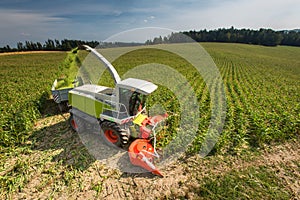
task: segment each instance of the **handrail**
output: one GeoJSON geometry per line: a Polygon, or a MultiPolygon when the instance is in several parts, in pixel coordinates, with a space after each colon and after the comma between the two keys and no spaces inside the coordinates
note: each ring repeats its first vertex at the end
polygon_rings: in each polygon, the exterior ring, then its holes
{"type": "Polygon", "coordinates": [[[106,103],[112,106],[112,108],[103,108],[103,110],[102,115],[106,115],[104,114],[106,109],[106,111],[112,111],[110,112],[115,113],[117,114],[116,118],[114,115],[115,118],[119,119],[120,114],[124,114],[128,117],[130,117],[130,116],[125,105],[121,103],[117,103],[109,100],[105,100],[105,104],[106,103]],[[124,109],[125,110],[121,112],[120,110],[122,106],[124,109]]]}

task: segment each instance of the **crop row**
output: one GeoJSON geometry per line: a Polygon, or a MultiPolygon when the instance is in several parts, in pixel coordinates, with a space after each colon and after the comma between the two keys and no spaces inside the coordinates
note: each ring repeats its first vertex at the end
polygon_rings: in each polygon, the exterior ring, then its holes
{"type": "Polygon", "coordinates": [[[237,149],[248,146],[255,147],[261,146],[267,143],[275,142],[279,142],[299,136],[299,91],[299,77],[300,63],[297,59],[296,55],[299,50],[298,48],[291,48],[287,51],[286,47],[269,48],[263,47],[251,47],[253,50],[249,48],[242,50],[248,46],[242,45],[228,45],[224,44],[220,46],[223,52],[215,52],[214,59],[222,74],[226,88],[227,106],[227,112],[225,128],[220,142],[231,149],[237,149]]]}
{"type": "MultiPolygon", "coordinates": [[[[131,52],[113,62],[119,72],[127,71],[137,66],[149,63],[157,63],[170,66],[185,77],[193,88],[199,104],[199,123],[196,137],[191,148],[192,152],[198,152],[204,146],[203,142],[208,134],[212,134],[211,138],[219,140],[214,149],[218,151],[233,151],[235,152],[248,147],[259,147],[272,142],[281,142],[293,138],[298,137],[300,128],[299,123],[299,101],[300,82],[299,77],[300,63],[297,59],[299,48],[280,47],[270,48],[257,46],[226,44],[204,44],[204,47],[208,50],[220,72],[222,79],[212,77],[211,81],[207,84],[203,81],[203,77],[188,62],[174,54],[157,49],[143,49],[131,52]],[[224,126],[221,132],[219,126],[212,129],[211,124],[222,124],[224,120],[224,126]],[[221,99],[223,90],[225,91],[226,99],[221,99]],[[226,117],[222,112],[226,110],[226,117]],[[217,135],[218,132],[222,134],[217,135]]],[[[168,89],[161,87],[148,102],[150,107],[154,104],[161,104],[171,115],[168,121],[168,130],[162,133],[166,134],[160,142],[168,145],[180,131],[180,123],[182,111],[176,95],[168,89]]],[[[144,76],[139,74],[136,76],[146,79],[150,72],[141,72],[147,74],[144,76]]],[[[153,65],[153,73],[160,70],[155,70],[155,65],[153,65]]],[[[188,136],[188,130],[185,134],[188,136]]],[[[170,80],[169,76],[166,81],[170,80]]],[[[161,67],[157,64],[157,68],[161,67]]],[[[178,90],[182,90],[179,86],[178,90]]]]}
{"type": "MultiPolygon", "coordinates": [[[[155,76],[160,87],[148,100],[149,108],[155,105],[159,105],[171,115],[167,121],[168,128],[159,135],[159,145],[164,146],[173,142],[175,137],[183,139],[196,136],[190,150],[197,153],[204,146],[203,141],[209,141],[218,140],[214,150],[219,151],[227,150],[238,151],[244,148],[261,146],[266,143],[275,142],[297,137],[299,133],[299,78],[300,62],[296,59],[300,52],[299,48],[287,47],[277,47],[272,48],[234,44],[202,44],[211,55],[222,77],[210,77],[208,73],[203,78],[191,64],[176,54],[153,47],[134,50],[114,60],[113,64],[121,76],[138,66],[152,63],[151,68],[131,74],[138,78],[149,80],[155,76]],[[178,78],[163,71],[164,66],[169,66],[188,81],[177,84],[178,78]],[[192,98],[188,94],[187,85],[191,86],[198,105],[191,103],[192,98]],[[198,119],[193,119],[193,109],[198,109],[199,113],[198,119]],[[186,127],[196,120],[197,127],[186,127]],[[177,83],[173,87],[168,82],[177,83]],[[221,97],[225,91],[226,98],[221,97]],[[205,79],[210,81],[205,83],[205,79]]],[[[49,96],[50,84],[57,76],[57,67],[66,55],[62,53],[55,53],[42,56],[38,54],[0,56],[1,66],[1,92],[0,103],[1,114],[0,118],[1,128],[1,145],[5,146],[24,141],[33,121],[40,115],[38,109],[42,107],[43,101],[49,96]]],[[[81,68],[84,82],[100,83],[102,85],[113,86],[109,73],[99,66],[94,64],[98,62],[94,58],[90,58],[90,62],[86,59],[81,68]],[[89,64],[93,64],[93,69],[89,69],[89,64]]],[[[79,60],[86,58],[87,53],[79,52],[79,60]]],[[[179,44],[175,48],[185,48],[179,44]]]]}
{"type": "Polygon", "coordinates": [[[13,55],[4,55],[0,56],[0,89],[1,93],[0,98],[0,146],[13,146],[25,142],[33,123],[40,115],[40,111],[43,106],[50,95],[51,83],[57,75],[58,67],[65,57],[66,53],[53,53],[49,54],[35,54],[13,55]]]}

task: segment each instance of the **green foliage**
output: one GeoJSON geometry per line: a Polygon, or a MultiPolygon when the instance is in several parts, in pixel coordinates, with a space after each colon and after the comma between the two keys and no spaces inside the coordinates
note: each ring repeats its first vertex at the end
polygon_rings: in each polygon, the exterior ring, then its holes
{"type": "Polygon", "coordinates": [[[65,60],[60,64],[58,74],[59,79],[57,84],[56,89],[70,88],[74,87],[73,83],[74,83],[76,76],[78,72],[78,68],[80,67],[80,61],[78,57],[77,56],[77,51],[78,53],[77,47],[70,52],[68,54],[65,60]]]}
{"type": "Polygon", "coordinates": [[[0,177],[0,184],[1,188],[10,192],[17,190],[17,191],[22,192],[22,190],[24,186],[29,180],[28,176],[30,169],[30,162],[28,159],[26,160],[17,159],[15,163],[5,175],[0,177]]]}
{"type": "MultiPolygon", "coordinates": [[[[265,144],[269,144],[273,142],[281,142],[289,139],[298,137],[300,128],[299,121],[299,104],[296,99],[299,99],[300,81],[299,76],[300,63],[298,59],[300,49],[293,47],[268,47],[237,44],[204,43],[203,45],[213,58],[220,71],[223,81],[226,93],[227,112],[224,128],[215,147],[214,152],[239,152],[250,147],[261,147],[265,144]]],[[[184,60],[176,55],[162,50],[147,48],[149,49],[141,49],[125,54],[113,62],[121,76],[127,71],[139,65],[150,63],[158,63],[170,66],[186,77],[195,92],[199,103],[199,112],[201,113],[197,135],[189,152],[198,152],[201,147],[205,148],[203,141],[207,133],[210,121],[215,114],[211,112],[212,100],[217,94],[209,94],[208,89],[202,78],[192,66],[184,60]]],[[[160,135],[159,145],[163,146],[170,143],[176,134],[180,133],[179,127],[181,113],[178,102],[175,95],[168,89],[161,87],[148,100],[149,107],[156,103],[160,104],[171,115],[167,121],[168,129],[162,132],[166,135],[160,135]]],[[[100,84],[106,84],[113,85],[108,72],[100,78],[100,84]]],[[[212,85],[214,91],[219,85],[212,85]]],[[[184,44],[179,44],[178,48],[184,44]]],[[[147,77],[142,78],[147,80],[147,77]]],[[[212,135],[217,134],[212,132],[212,135]]]]}
{"type": "Polygon", "coordinates": [[[4,55],[0,56],[0,89],[1,93],[0,98],[0,146],[12,146],[24,143],[29,135],[29,131],[32,127],[33,122],[40,116],[40,110],[45,102],[45,99],[49,99],[50,93],[51,83],[54,79],[57,71],[57,67],[67,54],[63,53],[52,53],[50,54],[35,54],[13,55],[4,55]]]}
{"type": "MultiPolygon", "coordinates": [[[[52,82],[57,76],[57,67],[66,57],[65,53],[5,55],[0,56],[0,76],[1,80],[0,111],[0,155],[1,161],[0,192],[1,198],[30,198],[29,192],[34,191],[35,195],[31,198],[40,198],[37,194],[47,198],[76,198],[80,195],[88,195],[91,190],[96,198],[101,198],[101,193],[107,189],[104,177],[100,177],[100,173],[116,179],[118,183],[126,178],[115,174],[96,166],[89,167],[89,164],[94,162],[81,142],[79,137],[71,132],[61,116],[50,117],[49,122],[34,133],[28,142],[28,138],[33,122],[40,117],[40,112],[49,96],[52,82]],[[24,143],[28,145],[16,146],[24,143]],[[12,148],[2,148],[8,146],[12,148]]],[[[235,44],[219,44],[207,43],[203,45],[212,56],[221,73],[226,91],[227,105],[227,112],[224,130],[213,152],[221,152],[237,153],[250,147],[261,147],[274,142],[282,142],[292,138],[298,138],[300,129],[299,78],[300,73],[299,48],[285,47],[269,48],[265,47],[235,44]]],[[[182,165],[184,172],[190,180],[189,185],[184,185],[191,192],[204,199],[288,199],[293,198],[288,183],[297,179],[295,166],[299,168],[298,159],[292,166],[284,166],[283,172],[272,160],[266,167],[257,167],[255,158],[253,163],[248,163],[253,167],[231,170],[227,167],[236,168],[236,156],[230,161],[222,160],[216,169],[213,162],[219,158],[213,155],[208,162],[199,162],[212,171],[195,173],[200,163],[195,162],[196,166],[190,167],[194,162],[188,161],[187,166],[182,165]],[[280,176],[289,172],[291,179],[284,179],[280,176]],[[193,188],[193,181],[198,182],[193,188]],[[225,170],[218,171],[218,167],[225,170]]],[[[141,49],[122,56],[113,63],[122,76],[128,70],[139,65],[153,62],[165,64],[174,68],[187,78],[194,90],[199,104],[200,117],[197,135],[190,149],[193,153],[198,152],[201,147],[209,126],[210,120],[215,113],[211,113],[211,100],[215,97],[209,94],[208,89],[203,80],[193,68],[186,61],[171,53],[154,49],[141,49]]],[[[168,127],[159,134],[158,146],[166,146],[179,133],[180,107],[178,100],[170,90],[165,87],[160,87],[148,100],[149,107],[156,104],[162,105],[163,109],[170,113],[170,117],[167,122],[168,127]]],[[[79,50],[78,54],[79,60],[83,60],[87,53],[79,50]]],[[[177,180],[179,186],[186,181],[177,180]]],[[[179,199],[182,194],[177,194],[173,197],[179,199]]],[[[128,194],[133,191],[128,187],[128,194]]]]}
{"type": "Polygon", "coordinates": [[[196,189],[199,196],[200,196],[204,199],[268,199],[290,199],[291,197],[289,193],[284,189],[284,183],[277,177],[275,173],[266,169],[262,167],[256,168],[252,167],[242,171],[232,171],[222,176],[214,176],[206,178],[202,181],[201,187],[196,189]]]}
{"type": "MultiPolygon", "coordinates": [[[[289,47],[277,47],[273,48],[236,44],[224,44],[207,43],[202,44],[212,56],[221,73],[226,91],[227,105],[227,114],[224,128],[214,151],[222,151],[237,152],[248,147],[259,147],[272,142],[280,142],[299,136],[299,103],[295,100],[299,98],[299,61],[297,57],[300,52],[299,48],[289,47]]],[[[1,61],[1,89],[2,93],[1,97],[1,139],[2,145],[10,145],[24,142],[28,131],[32,123],[39,115],[39,109],[43,103],[43,99],[49,95],[49,81],[52,82],[57,68],[53,67],[65,54],[59,53],[57,54],[48,54],[42,57],[38,54],[26,55],[8,55],[0,57],[1,61]],[[31,88],[39,88],[34,90],[31,88]]],[[[201,115],[197,135],[190,150],[194,152],[198,152],[207,133],[210,120],[214,115],[211,111],[211,96],[202,78],[192,66],[183,59],[169,52],[152,48],[148,48],[130,52],[115,60],[113,64],[121,76],[134,67],[149,63],[159,63],[172,67],[185,77],[193,88],[199,103],[199,111],[201,115]]],[[[160,135],[159,145],[166,146],[180,132],[179,128],[181,116],[178,100],[172,91],[161,86],[148,100],[148,107],[159,103],[170,115],[167,124],[167,128],[160,135]]],[[[87,54],[82,51],[67,54],[68,55],[58,72],[71,69],[74,65],[69,63],[79,63],[87,54]]],[[[113,87],[112,80],[106,71],[100,80],[100,84],[113,87]]]]}
{"type": "Polygon", "coordinates": [[[261,147],[265,144],[269,144],[273,142],[281,142],[291,138],[298,138],[300,129],[299,120],[299,102],[296,100],[299,99],[300,81],[300,63],[296,56],[300,53],[300,48],[288,47],[271,47],[253,46],[237,44],[215,44],[209,43],[203,45],[212,56],[222,75],[226,90],[227,106],[227,112],[225,126],[216,148],[219,149],[223,148],[235,152],[248,147],[261,147]]]}

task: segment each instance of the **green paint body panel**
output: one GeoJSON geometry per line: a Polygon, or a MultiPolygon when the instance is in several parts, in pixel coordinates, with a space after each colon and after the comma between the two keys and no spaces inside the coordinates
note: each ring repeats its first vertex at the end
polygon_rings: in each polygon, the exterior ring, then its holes
{"type": "MultiPolygon", "coordinates": [[[[79,89],[74,89],[70,91],[68,95],[69,103],[71,106],[92,116],[96,118],[99,118],[101,113],[102,113],[104,108],[111,109],[111,106],[100,101],[95,98],[95,94],[91,93],[95,91],[90,92],[85,92],[80,90],[80,87],[77,88],[79,89]]],[[[98,87],[95,89],[99,89],[98,87]]]]}
{"type": "Polygon", "coordinates": [[[100,114],[103,112],[103,108],[106,108],[111,109],[111,106],[108,105],[94,99],[88,97],[82,96],[75,94],[70,94],[69,92],[69,103],[74,107],[94,117],[99,118],[100,114]]]}

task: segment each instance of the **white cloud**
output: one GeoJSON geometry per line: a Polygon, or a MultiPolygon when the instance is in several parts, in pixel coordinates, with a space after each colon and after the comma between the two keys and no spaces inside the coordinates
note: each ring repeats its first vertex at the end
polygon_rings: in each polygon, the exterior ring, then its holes
{"type": "Polygon", "coordinates": [[[1,41],[0,46],[8,44],[14,46],[16,43],[16,41],[32,40],[35,41],[43,41],[47,39],[47,38],[51,38],[51,34],[53,34],[54,30],[56,31],[63,27],[67,27],[67,20],[63,18],[55,17],[44,14],[38,13],[26,12],[18,10],[4,10],[0,9],[0,29],[1,41]]]}
{"type": "Polygon", "coordinates": [[[145,24],[146,23],[151,22],[155,19],[155,16],[148,16],[150,17],[146,17],[148,18],[143,20],[145,24]]]}
{"type": "MultiPolygon", "coordinates": [[[[289,14],[294,6],[298,7],[298,11],[300,10],[299,3],[297,5],[297,0],[284,0],[286,1],[279,0],[267,1],[259,0],[255,0],[249,1],[243,0],[236,3],[233,2],[215,10],[214,14],[220,13],[220,21],[224,24],[230,25],[230,24],[241,27],[246,26],[255,28],[266,27],[270,27],[275,29],[282,28],[290,28],[291,25],[297,26],[298,22],[297,18],[290,18],[289,14]],[[279,23],[279,21],[286,22],[290,23],[279,23]]],[[[299,11],[297,15],[299,16],[299,11]]]]}
{"type": "Polygon", "coordinates": [[[186,30],[212,29],[233,26],[237,28],[248,28],[255,29],[263,27],[275,29],[290,29],[299,28],[300,11],[300,5],[299,0],[275,0],[271,1],[267,0],[213,0],[209,1],[201,0],[188,0],[188,2],[179,0],[169,1],[164,0],[157,2],[132,4],[128,3],[119,4],[104,2],[99,2],[92,4],[82,2],[68,3],[68,5],[62,0],[58,6],[41,7],[37,8],[33,11],[28,10],[8,9],[0,8],[0,47],[7,44],[14,44],[18,41],[30,40],[37,41],[44,41],[50,38],[65,39],[102,40],[111,35],[127,30],[147,26],[168,28],[179,31],[186,30]],[[56,16],[67,16],[65,18],[56,16]]]}
{"type": "Polygon", "coordinates": [[[21,10],[1,10],[0,8],[0,21],[1,27],[23,26],[35,24],[37,25],[41,23],[50,22],[64,22],[67,21],[63,18],[55,17],[44,14],[38,13],[19,11],[21,10]]]}
{"type": "Polygon", "coordinates": [[[271,1],[261,0],[240,0],[236,1],[225,1],[210,7],[205,7],[205,9],[201,9],[201,5],[199,4],[193,8],[189,8],[189,10],[185,10],[184,8],[178,8],[174,10],[168,10],[169,16],[164,18],[160,18],[161,26],[172,28],[178,30],[182,30],[201,29],[205,28],[209,29],[213,29],[221,27],[227,27],[234,26],[238,28],[251,28],[255,29],[263,27],[267,27],[275,29],[288,29],[299,28],[300,11],[300,5],[298,0],[275,0],[271,1]]]}

